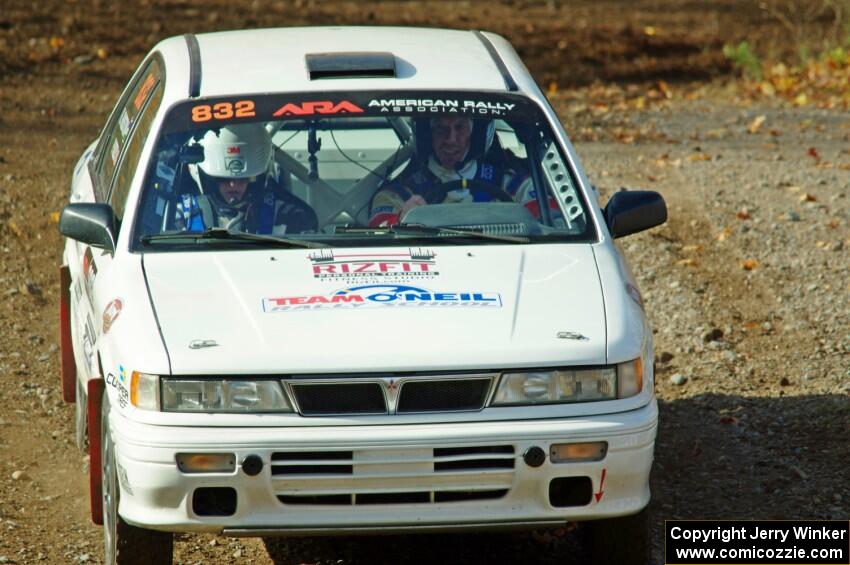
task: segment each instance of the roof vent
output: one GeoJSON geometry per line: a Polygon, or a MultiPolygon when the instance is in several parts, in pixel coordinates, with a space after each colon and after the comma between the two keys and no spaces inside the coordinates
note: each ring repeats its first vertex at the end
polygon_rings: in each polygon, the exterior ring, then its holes
{"type": "Polygon", "coordinates": [[[311,80],[316,80],[334,78],[369,78],[396,77],[396,67],[394,55],[388,52],[337,52],[333,53],[318,53],[306,55],[306,61],[311,80]]]}

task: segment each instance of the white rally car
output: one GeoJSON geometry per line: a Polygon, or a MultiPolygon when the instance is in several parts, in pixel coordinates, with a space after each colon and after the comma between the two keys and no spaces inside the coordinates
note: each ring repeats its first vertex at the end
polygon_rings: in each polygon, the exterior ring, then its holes
{"type": "Polygon", "coordinates": [[[63,397],[77,406],[77,443],[91,452],[91,516],[104,527],[107,563],[172,562],[172,532],[214,532],[235,536],[426,532],[548,527],[587,521],[595,562],[644,563],[648,554],[647,503],[658,411],[654,393],[652,336],[635,282],[613,239],[664,223],[665,201],[655,192],[619,191],[602,208],[552,108],[508,42],[491,33],[395,28],[294,28],[179,36],[163,41],[147,56],[125,89],[99,138],[84,152],[74,172],[70,201],[59,221],[66,240],[60,277],[63,397]]]}

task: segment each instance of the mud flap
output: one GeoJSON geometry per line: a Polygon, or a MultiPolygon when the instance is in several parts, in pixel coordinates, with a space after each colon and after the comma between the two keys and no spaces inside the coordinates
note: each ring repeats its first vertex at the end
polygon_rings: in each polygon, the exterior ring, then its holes
{"type": "Polygon", "coordinates": [[[70,271],[68,265],[62,265],[60,269],[60,318],[59,322],[60,332],[61,378],[63,400],[67,403],[75,403],[77,373],[71,335],[70,302],[70,288],[71,282],[70,271]]]}
{"type": "Polygon", "coordinates": [[[92,521],[98,525],[103,525],[102,478],[101,443],[101,410],[102,398],[105,388],[105,382],[103,378],[96,378],[88,381],[87,390],[87,414],[89,437],[89,453],[90,505],[92,521]]]}

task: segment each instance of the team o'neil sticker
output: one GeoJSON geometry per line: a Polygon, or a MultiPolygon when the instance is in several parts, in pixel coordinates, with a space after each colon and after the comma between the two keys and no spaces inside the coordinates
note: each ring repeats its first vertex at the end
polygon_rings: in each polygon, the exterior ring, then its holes
{"type": "Polygon", "coordinates": [[[415,286],[384,284],[374,284],[348,287],[325,294],[263,298],[263,311],[269,313],[295,311],[335,309],[355,309],[385,307],[425,308],[430,307],[456,307],[501,308],[502,300],[500,293],[474,290],[452,291],[435,291],[415,286]]]}

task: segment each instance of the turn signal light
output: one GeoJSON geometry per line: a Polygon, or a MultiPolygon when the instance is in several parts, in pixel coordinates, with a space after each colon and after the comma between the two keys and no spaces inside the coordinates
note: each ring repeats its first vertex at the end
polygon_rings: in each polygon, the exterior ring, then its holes
{"type": "Polygon", "coordinates": [[[606,455],[608,446],[607,442],[590,442],[586,443],[554,444],[550,447],[550,459],[552,463],[567,463],[601,461],[606,455]]]}
{"type": "Polygon", "coordinates": [[[231,453],[177,453],[176,459],[179,470],[184,473],[228,473],[235,471],[235,454],[231,453]]]}

